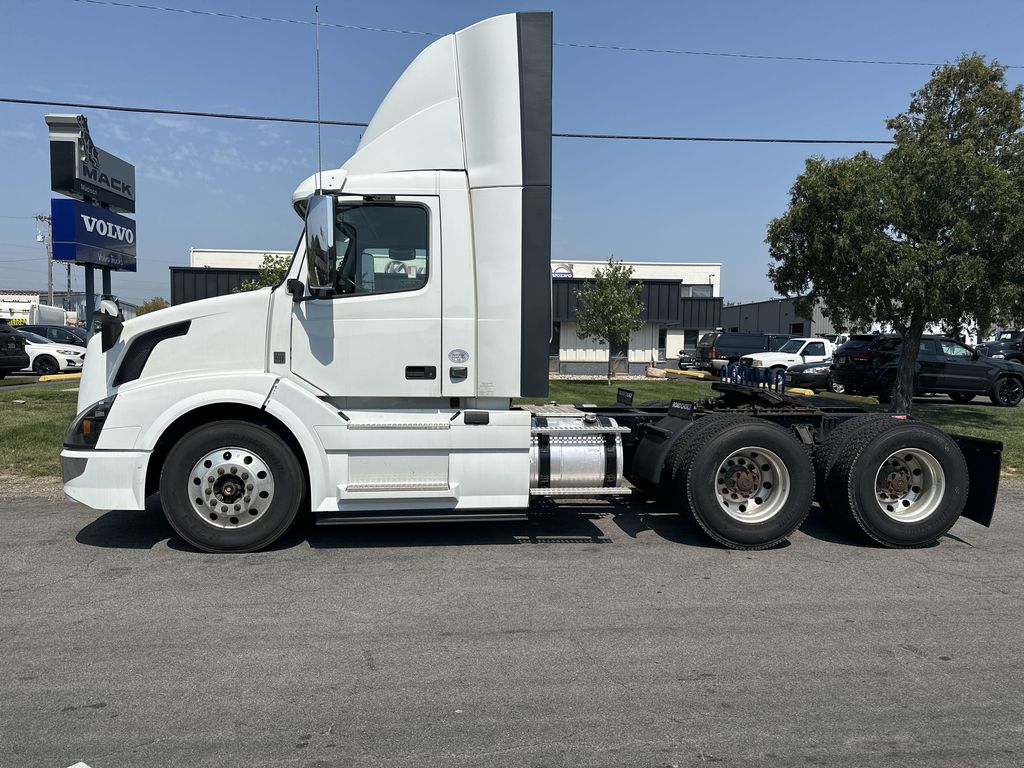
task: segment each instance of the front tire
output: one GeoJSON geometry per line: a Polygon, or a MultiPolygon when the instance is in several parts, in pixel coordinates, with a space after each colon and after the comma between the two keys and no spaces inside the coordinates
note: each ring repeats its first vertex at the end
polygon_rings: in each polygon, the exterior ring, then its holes
{"type": "Polygon", "coordinates": [[[32,368],[34,372],[40,375],[53,375],[59,372],[59,363],[55,358],[49,355],[41,355],[34,360],[32,368]]]}
{"type": "Polygon", "coordinates": [[[751,550],[771,547],[786,539],[806,519],[813,496],[814,476],[808,453],[790,432],[774,424],[749,417],[705,416],[681,435],[670,456],[671,500],[680,512],[689,512],[701,528],[714,540],[730,548],[751,550]]]}
{"type": "Polygon", "coordinates": [[[241,421],[221,421],[202,426],[186,434],[169,452],[160,475],[160,499],[167,520],[180,536],[198,549],[208,552],[251,552],[269,546],[289,529],[295,519],[304,495],[304,475],[296,456],[285,442],[268,428],[241,421]]]}
{"type": "Polygon", "coordinates": [[[1024,397],[1024,383],[1018,378],[1011,376],[1004,376],[996,381],[990,393],[990,398],[993,404],[1003,407],[1016,407],[1024,397]]]}

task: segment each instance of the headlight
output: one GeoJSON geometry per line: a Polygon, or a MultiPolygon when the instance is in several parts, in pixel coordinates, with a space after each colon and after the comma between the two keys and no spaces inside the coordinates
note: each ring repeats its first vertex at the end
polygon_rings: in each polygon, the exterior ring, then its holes
{"type": "Polygon", "coordinates": [[[65,436],[64,446],[74,448],[90,448],[95,446],[108,414],[117,394],[108,397],[88,407],[72,422],[65,436]]]}
{"type": "Polygon", "coordinates": [[[55,351],[62,355],[69,356],[77,356],[81,354],[81,353],[75,350],[65,349],[58,349],[55,351]]]}
{"type": "Polygon", "coordinates": [[[826,372],[830,369],[830,365],[823,365],[821,366],[817,366],[805,369],[804,372],[807,373],[822,373],[826,372]]]}
{"type": "Polygon", "coordinates": [[[763,361],[759,360],[753,360],[751,363],[751,367],[763,367],[763,361]]]}

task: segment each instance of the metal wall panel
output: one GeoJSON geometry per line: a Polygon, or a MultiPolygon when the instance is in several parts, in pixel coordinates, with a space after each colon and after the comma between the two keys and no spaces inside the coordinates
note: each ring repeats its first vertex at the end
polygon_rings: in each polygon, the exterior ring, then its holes
{"type": "Polygon", "coordinates": [[[175,305],[212,297],[230,294],[244,282],[258,276],[258,270],[252,269],[201,268],[185,267],[170,267],[171,277],[171,304],[175,305]]]}
{"type": "MultiPolygon", "coordinates": [[[[642,282],[640,300],[644,307],[641,317],[648,322],[665,325],[678,325],[686,328],[707,329],[719,327],[721,323],[722,297],[680,298],[680,283],[676,281],[662,281],[648,280],[642,282]]],[[[575,321],[578,307],[576,293],[587,281],[580,279],[554,279],[552,283],[552,297],[553,321],[575,321]]]]}

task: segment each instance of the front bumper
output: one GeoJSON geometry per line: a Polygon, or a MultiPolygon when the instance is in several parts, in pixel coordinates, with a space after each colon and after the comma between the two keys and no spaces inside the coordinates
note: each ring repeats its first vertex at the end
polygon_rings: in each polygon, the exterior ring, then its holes
{"type": "Polygon", "coordinates": [[[65,448],[61,453],[61,467],[65,494],[73,500],[97,510],[143,510],[145,505],[145,475],[150,454],[145,451],[124,451],[65,448]]]}
{"type": "Polygon", "coordinates": [[[791,373],[787,372],[785,376],[787,387],[792,386],[815,390],[822,390],[827,389],[827,385],[829,374],[825,373],[812,374],[803,372],[791,373]]]}

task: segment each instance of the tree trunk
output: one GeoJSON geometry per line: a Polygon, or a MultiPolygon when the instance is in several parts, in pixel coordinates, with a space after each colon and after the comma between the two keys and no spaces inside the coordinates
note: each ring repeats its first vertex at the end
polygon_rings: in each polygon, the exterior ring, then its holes
{"type": "Polygon", "coordinates": [[[614,360],[611,344],[609,341],[608,369],[607,376],[607,384],[610,386],[612,383],[613,372],[613,368],[614,360]]]}
{"type": "Polygon", "coordinates": [[[902,349],[898,365],[893,394],[889,412],[900,414],[910,414],[912,409],[912,400],[914,392],[916,365],[925,325],[924,321],[914,316],[903,337],[902,349]]]}

